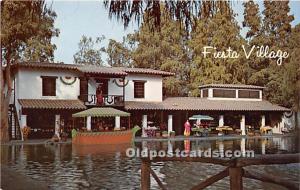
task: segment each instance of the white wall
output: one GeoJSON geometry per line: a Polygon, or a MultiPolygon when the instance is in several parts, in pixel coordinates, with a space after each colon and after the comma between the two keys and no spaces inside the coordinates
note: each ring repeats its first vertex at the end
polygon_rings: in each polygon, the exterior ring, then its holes
{"type": "MultiPolygon", "coordinates": [[[[126,76],[125,81],[129,80],[128,84],[125,87],[125,101],[162,101],[162,76],[156,75],[152,75],[132,74],[128,74],[130,75],[126,76]],[[145,86],[145,98],[134,98],[134,80],[141,80],[146,81],[145,86]]],[[[111,78],[108,83],[108,94],[111,95],[123,95],[123,87],[121,87],[117,86],[115,82],[113,82],[115,78],[111,78]]],[[[97,86],[96,82],[91,78],[90,80],[89,78],[88,93],[91,94],[96,94],[96,90],[97,86]]],[[[119,81],[119,78],[115,79],[119,81]]],[[[123,83],[121,82],[117,81],[121,84],[123,83]]]]}
{"type": "Polygon", "coordinates": [[[16,80],[16,100],[19,99],[78,99],[79,93],[79,79],[77,78],[74,84],[70,85],[67,85],[63,83],[60,79],[60,77],[64,77],[68,76],[73,77],[77,76],[76,74],[70,71],[50,70],[52,71],[40,70],[32,70],[22,69],[17,73],[16,80]],[[57,76],[56,83],[56,96],[42,96],[42,80],[41,76],[57,76]]]}
{"type": "Polygon", "coordinates": [[[162,101],[162,87],[163,89],[162,82],[162,76],[158,75],[148,75],[134,74],[130,74],[125,78],[130,81],[129,82],[127,86],[125,88],[125,101],[162,101]],[[145,84],[145,98],[134,98],[134,84],[133,80],[143,80],[147,81],[145,84]]]}

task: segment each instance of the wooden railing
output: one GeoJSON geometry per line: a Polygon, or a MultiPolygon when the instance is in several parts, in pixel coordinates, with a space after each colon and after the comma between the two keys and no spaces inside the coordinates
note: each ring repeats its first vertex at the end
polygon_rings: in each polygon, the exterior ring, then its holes
{"type": "Polygon", "coordinates": [[[226,169],[210,177],[190,189],[194,190],[198,190],[203,189],[224,178],[229,176],[230,180],[230,190],[243,190],[243,177],[262,181],[277,184],[288,188],[289,189],[298,189],[300,184],[293,183],[289,181],[282,179],[276,176],[271,176],[266,174],[262,174],[251,171],[246,170],[242,167],[253,165],[261,165],[282,164],[299,163],[300,153],[297,154],[262,155],[251,158],[235,158],[231,159],[219,158],[192,157],[186,157],[182,158],[176,157],[156,157],[151,159],[147,158],[142,158],[141,173],[141,190],[149,190],[151,185],[150,182],[150,175],[152,175],[155,180],[160,188],[164,190],[168,188],[161,182],[161,181],[154,171],[151,168],[151,162],[179,161],[182,162],[196,162],[209,163],[221,165],[226,166],[226,169]]]}
{"type": "Polygon", "coordinates": [[[105,106],[123,106],[124,104],[124,99],[122,95],[106,95],[98,96],[95,94],[82,94],[84,95],[80,95],[79,98],[81,100],[87,105],[105,106]]]}

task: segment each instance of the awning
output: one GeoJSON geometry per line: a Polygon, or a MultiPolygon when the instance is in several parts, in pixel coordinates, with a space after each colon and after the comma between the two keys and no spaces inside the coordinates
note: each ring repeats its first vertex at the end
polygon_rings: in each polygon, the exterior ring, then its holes
{"type": "Polygon", "coordinates": [[[23,109],[58,109],[77,110],[81,110],[86,109],[86,107],[82,101],[78,100],[73,100],[55,99],[20,99],[18,100],[23,109]]]}
{"type": "Polygon", "coordinates": [[[211,117],[206,115],[193,115],[193,116],[188,119],[191,120],[210,120],[211,121],[215,119],[211,117]]]}
{"type": "Polygon", "coordinates": [[[86,110],[73,114],[72,113],[72,117],[85,117],[89,116],[94,117],[113,117],[117,116],[124,117],[129,117],[130,115],[130,113],[129,113],[112,108],[108,108],[103,107],[99,108],[93,108],[86,110]]]}

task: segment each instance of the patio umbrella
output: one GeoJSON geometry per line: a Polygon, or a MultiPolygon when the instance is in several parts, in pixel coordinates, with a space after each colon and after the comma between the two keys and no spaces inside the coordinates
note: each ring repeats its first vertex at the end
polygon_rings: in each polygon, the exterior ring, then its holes
{"type": "Polygon", "coordinates": [[[211,117],[206,115],[193,115],[193,116],[188,119],[191,120],[208,120],[212,121],[215,119],[211,117]]]}

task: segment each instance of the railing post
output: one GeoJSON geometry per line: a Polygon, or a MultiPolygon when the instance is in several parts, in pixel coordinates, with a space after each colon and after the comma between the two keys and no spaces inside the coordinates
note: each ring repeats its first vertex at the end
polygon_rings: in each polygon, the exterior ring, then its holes
{"type": "Polygon", "coordinates": [[[229,168],[230,184],[230,190],[242,190],[243,188],[243,183],[242,179],[243,173],[243,169],[240,167],[231,167],[229,168]]]}
{"type": "Polygon", "coordinates": [[[143,160],[142,159],[141,172],[141,190],[149,190],[150,188],[150,162],[143,160]]]}

